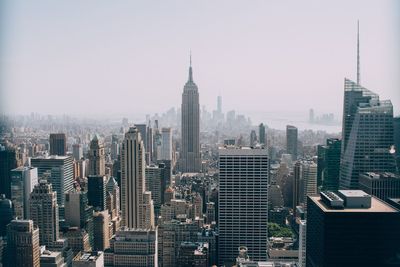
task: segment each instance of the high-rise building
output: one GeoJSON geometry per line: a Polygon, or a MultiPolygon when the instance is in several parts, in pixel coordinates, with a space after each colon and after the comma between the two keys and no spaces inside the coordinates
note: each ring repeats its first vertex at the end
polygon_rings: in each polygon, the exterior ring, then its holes
{"type": "Polygon", "coordinates": [[[257,138],[256,131],[254,130],[252,130],[250,134],[250,146],[252,147],[256,145],[257,143],[257,138]]]}
{"type": "Polygon", "coordinates": [[[306,263],[307,267],[348,266],[394,266],[389,263],[398,262],[398,256],[400,252],[400,227],[400,211],[382,201],[359,190],[339,190],[338,194],[329,191],[321,193],[321,196],[308,196],[308,203],[307,222],[306,263]]]}
{"type": "Polygon", "coordinates": [[[262,144],[267,145],[266,134],[265,127],[263,123],[262,122],[259,126],[259,143],[262,144]]]}
{"type": "Polygon", "coordinates": [[[39,230],[34,224],[32,220],[14,220],[7,226],[7,257],[9,261],[7,266],[24,267],[40,267],[40,255],[39,234],[39,230]]]}
{"type": "Polygon", "coordinates": [[[7,235],[7,225],[12,221],[14,214],[12,201],[11,200],[6,198],[4,194],[0,194],[0,215],[1,213],[0,220],[0,237],[2,237],[7,235]]]}
{"type": "Polygon", "coordinates": [[[73,150],[73,156],[76,161],[80,160],[83,156],[83,149],[81,144],[75,144],[72,146],[73,150]]]}
{"type": "Polygon", "coordinates": [[[29,212],[29,201],[30,195],[33,190],[34,186],[38,183],[38,175],[37,168],[21,166],[15,169],[11,170],[11,199],[13,203],[15,217],[19,219],[30,219],[29,212]]]}
{"type": "Polygon", "coordinates": [[[287,125],[286,128],[286,151],[287,153],[292,155],[292,159],[295,160],[297,159],[298,153],[298,130],[295,126],[287,125]]]}
{"type": "Polygon", "coordinates": [[[119,149],[120,151],[119,141],[117,135],[112,135],[111,152],[111,159],[113,160],[117,160],[118,158],[119,152],[120,154],[119,149]]]}
{"type": "Polygon", "coordinates": [[[89,157],[89,175],[102,176],[106,175],[105,174],[105,152],[103,142],[100,141],[97,135],[95,135],[90,144],[89,157]]]}
{"type": "Polygon", "coordinates": [[[391,153],[391,149],[394,144],[393,107],[390,100],[380,100],[379,95],[363,87],[360,82],[359,47],[359,32],[357,32],[357,83],[345,78],[344,83],[344,100],[343,109],[342,132],[341,162],[340,167],[340,188],[345,189],[358,189],[358,184],[359,174],[363,172],[375,171],[378,172],[395,172],[396,166],[394,157],[391,153]]]}
{"type": "Polygon", "coordinates": [[[151,165],[146,167],[145,171],[146,181],[146,191],[151,191],[152,198],[154,202],[154,207],[156,214],[159,214],[159,211],[161,207],[162,201],[162,197],[163,193],[162,188],[162,168],[158,168],[160,167],[153,165],[151,165]]]}
{"type": "Polygon", "coordinates": [[[146,225],[144,196],[145,188],[145,149],[139,132],[136,127],[131,127],[126,134],[122,145],[121,162],[121,197],[122,219],[122,226],[126,226],[133,229],[140,228],[144,229],[152,227],[150,225],[146,225]]]}
{"type": "Polygon", "coordinates": [[[331,190],[333,191],[338,190],[339,186],[340,159],[341,144],[341,140],[334,138],[330,138],[326,140],[326,145],[322,145],[318,146],[318,176],[317,178],[318,182],[318,186],[321,186],[322,190],[331,190]]]}
{"type": "Polygon", "coordinates": [[[163,160],[172,160],[172,133],[171,128],[162,128],[161,131],[162,138],[161,145],[161,154],[160,159],[163,160]]]}
{"type": "Polygon", "coordinates": [[[65,133],[53,133],[51,134],[50,135],[49,141],[50,145],[50,155],[52,155],[65,156],[67,151],[66,141],[66,137],[65,133]]]}
{"type": "Polygon", "coordinates": [[[182,96],[181,115],[181,139],[180,162],[179,167],[182,172],[200,172],[201,168],[200,141],[200,115],[199,94],[197,85],[194,83],[192,71],[191,61],[190,59],[189,78],[184,87],[182,96]]]}
{"type": "Polygon", "coordinates": [[[376,197],[386,202],[389,198],[400,198],[400,175],[393,173],[385,172],[381,173],[375,172],[368,172],[366,173],[361,173],[359,179],[359,188],[367,193],[376,197]]]}
{"type": "Polygon", "coordinates": [[[394,124],[394,138],[395,148],[397,167],[397,172],[400,172],[400,116],[398,116],[393,119],[394,124]]]}
{"type": "Polygon", "coordinates": [[[247,148],[232,148],[219,148],[219,167],[220,171],[219,178],[220,186],[218,199],[219,209],[218,217],[219,229],[219,256],[220,264],[233,262],[237,255],[237,248],[240,246],[247,246],[252,253],[252,259],[259,261],[265,261],[267,257],[268,189],[269,165],[268,153],[266,149],[260,148],[253,149],[247,148]]]}
{"type": "Polygon", "coordinates": [[[361,172],[377,171],[380,172],[395,172],[395,163],[393,155],[390,152],[390,148],[394,144],[393,135],[393,108],[390,100],[379,101],[379,96],[351,80],[345,79],[345,88],[343,118],[342,143],[340,173],[340,187],[344,189],[354,189],[358,188],[358,179],[361,172]]]}
{"type": "Polygon", "coordinates": [[[305,267],[306,265],[306,241],[307,233],[306,228],[307,224],[306,220],[300,220],[299,225],[299,250],[298,263],[298,267],[305,267]]]}
{"type": "Polygon", "coordinates": [[[88,187],[87,185],[88,191],[87,189],[88,195],[88,204],[94,207],[94,209],[103,210],[107,209],[106,208],[106,190],[107,180],[106,176],[93,175],[89,175],[88,178],[88,187]]]}
{"type": "Polygon", "coordinates": [[[209,251],[208,243],[196,242],[183,242],[179,245],[179,249],[177,261],[177,266],[180,267],[192,266],[195,267],[207,267],[209,266],[208,259],[208,249],[209,251]]]}
{"type": "Polygon", "coordinates": [[[115,236],[111,240],[110,245],[110,249],[107,249],[104,253],[104,266],[119,266],[154,267],[158,267],[158,255],[157,232],[156,230],[128,229],[125,228],[118,231],[115,236]]]}
{"type": "Polygon", "coordinates": [[[39,179],[46,178],[51,183],[53,188],[57,193],[57,202],[59,207],[63,207],[65,202],[65,193],[66,193],[73,189],[73,160],[71,156],[52,156],[48,157],[37,157],[31,159],[31,163],[32,167],[36,167],[38,170],[38,175],[39,179]]]}
{"type": "Polygon", "coordinates": [[[301,181],[302,185],[301,186],[302,190],[300,198],[300,202],[304,204],[305,206],[307,203],[307,196],[311,196],[316,195],[318,194],[317,183],[317,164],[316,164],[312,161],[302,161],[301,164],[301,181]]]}
{"type": "Polygon", "coordinates": [[[58,211],[57,196],[57,192],[53,191],[52,184],[45,180],[40,180],[39,184],[34,187],[33,191],[30,196],[30,216],[33,221],[34,225],[40,229],[40,244],[43,245],[50,246],[59,239],[59,220],[58,211]]]}
{"type": "Polygon", "coordinates": [[[20,166],[21,162],[17,148],[13,146],[8,145],[4,146],[0,145],[0,194],[4,194],[7,198],[11,198],[11,170],[16,168],[20,166]]]}
{"type": "Polygon", "coordinates": [[[64,259],[61,252],[50,251],[48,250],[43,250],[42,252],[41,250],[40,261],[40,266],[43,267],[64,267],[68,266],[64,263],[64,259]]]}
{"type": "Polygon", "coordinates": [[[110,247],[109,225],[109,215],[107,210],[103,210],[105,211],[99,211],[94,213],[93,216],[93,228],[94,236],[93,249],[96,251],[103,251],[108,248],[110,247]]]}
{"type": "Polygon", "coordinates": [[[65,209],[65,222],[67,226],[72,227],[77,227],[80,229],[84,229],[88,234],[91,241],[93,238],[93,207],[88,205],[88,201],[87,192],[85,191],[72,190],[66,194],[65,209]]]}
{"type": "Polygon", "coordinates": [[[120,225],[120,189],[117,182],[114,178],[115,177],[110,177],[109,182],[108,180],[106,189],[107,193],[107,199],[106,197],[107,204],[107,210],[109,211],[111,222],[113,225],[113,232],[114,234],[119,227],[120,225]]]}

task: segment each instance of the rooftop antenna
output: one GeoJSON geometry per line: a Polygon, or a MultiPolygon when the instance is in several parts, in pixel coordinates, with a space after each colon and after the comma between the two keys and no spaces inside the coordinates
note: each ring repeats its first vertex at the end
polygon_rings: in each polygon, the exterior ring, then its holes
{"type": "Polygon", "coordinates": [[[359,19],[357,22],[357,84],[360,85],[360,55],[359,38],[359,19]]]}

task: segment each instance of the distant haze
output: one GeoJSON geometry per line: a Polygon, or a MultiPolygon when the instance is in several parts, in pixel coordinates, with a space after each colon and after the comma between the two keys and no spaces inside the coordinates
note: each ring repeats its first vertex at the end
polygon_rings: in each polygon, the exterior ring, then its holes
{"type": "Polygon", "coordinates": [[[356,80],[356,41],[357,19],[360,19],[361,84],[379,94],[382,99],[392,99],[396,115],[400,113],[400,1],[389,1],[188,1],[24,1],[2,0],[0,7],[0,112],[26,114],[33,112],[57,114],[130,114],[161,113],[172,107],[180,107],[182,90],[188,75],[189,51],[192,51],[194,79],[199,88],[201,106],[206,105],[208,110],[216,109],[216,96],[222,94],[224,112],[233,109],[240,113],[283,112],[287,114],[306,114],[311,107],[318,113],[335,113],[338,117],[342,114],[344,77],[356,80]]]}

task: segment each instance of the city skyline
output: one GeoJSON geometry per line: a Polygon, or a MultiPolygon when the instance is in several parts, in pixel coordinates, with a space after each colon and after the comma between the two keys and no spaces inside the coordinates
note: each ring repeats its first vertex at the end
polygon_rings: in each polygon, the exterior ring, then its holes
{"type": "Polygon", "coordinates": [[[2,71],[1,98],[1,113],[16,113],[20,105],[33,112],[57,114],[122,114],[163,112],[171,106],[178,107],[181,84],[185,81],[184,71],[187,65],[189,50],[193,50],[193,64],[197,71],[197,83],[201,89],[200,104],[216,110],[216,96],[222,94],[224,111],[234,109],[244,114],[286,112],[293,116],[300,111],[307,113],[310,108],[341,117],[341,108],[334,104],[343,98],[343,77],[356,80],[356,22],[360,19],[361,84],[380,94],[382,99],[393,99],[394,115],[399,115],[400,99],[399,95],[400,79],[396,75],[400,70],[397,45],[400,39],[398,3],[390,0],[384,4],[362,1],[363,9],[354,9],[362,3],[358,1],[333,3],[328,8],[310,1],[308,5],[292,3],[301,12],[286,10],[286,5],[258,2],[243,9],[239,2],[227,7],[222,3],[216,4],[211,12],[202,4],[186,5],[180,2],[173,2],[181,8],[182,12],[176,12],[173,4],[156,6],[123,2],[115,7],[102,1],[94,7],[89,4],[65,3],[53,5],[45,1],[23,5],[6,1],[1,4],[5,14],[2,19],[4,30],[1,36],[2,71]],[[143,101],[133,108],[126,110],[124,103],[139,93],[143,101]],[[84,102],[90,98],[104,104],[86,111],[84,102]],[[155,94],[162,100],[154,107],[152,98],[155,94]],[[64,101],[54,103],[47,100],[59,97],[64,101]],[[31,101],[33,94],[41,94],[42,98],[31,101]],[[111,95],[119,96],[115,102],[108,100],[111,95]],[[249,101],[240,101],[244,94],[249,97],[249,101]],[[315,11],[306,11],[304,6],[313,7],[315,11]],[[148,16],[143,16],[141,12],[147,12],[148,16]],[[29,44],[23,41],[29,37],[29,44]],[[342,23],[337,23],[339,15],[342,23]],[[165,45],[159,47],[161,40],[165,45]],[[74,20],[68,20],[74,14],[74,20]],[[316,104],[314,98],[320,99],[316,104]]]}

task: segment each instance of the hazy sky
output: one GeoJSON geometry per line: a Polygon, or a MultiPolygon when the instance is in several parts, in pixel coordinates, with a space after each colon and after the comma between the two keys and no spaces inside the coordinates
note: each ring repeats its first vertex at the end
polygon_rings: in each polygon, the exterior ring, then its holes
{"type": "Polygon", "coordinates": [[[350,1],[346,0],[338,1],[170,1],[27,1],[3,0],[0,4],[0,60],[1,112],[27,114],[31,112],[62,114],[98,114],[108,112],[115,114],[149,113],[162,112],[173,106],[180,107],[182,90],[188,75],[189,51],[192,50],[194,77],[200,91],[200,104],[215,110],[217,94],[223,95],[223,110],[235,109],[240,112],[305,112],[312,107],[318,112],[331,112],[342,115],[344,77],[356,79],[356,23],[360,19],[361,61],[361,80],[363,85],[379,94],[382,99],[392,99],[396,115],[400,113],[400,1],[350,1]]]}

